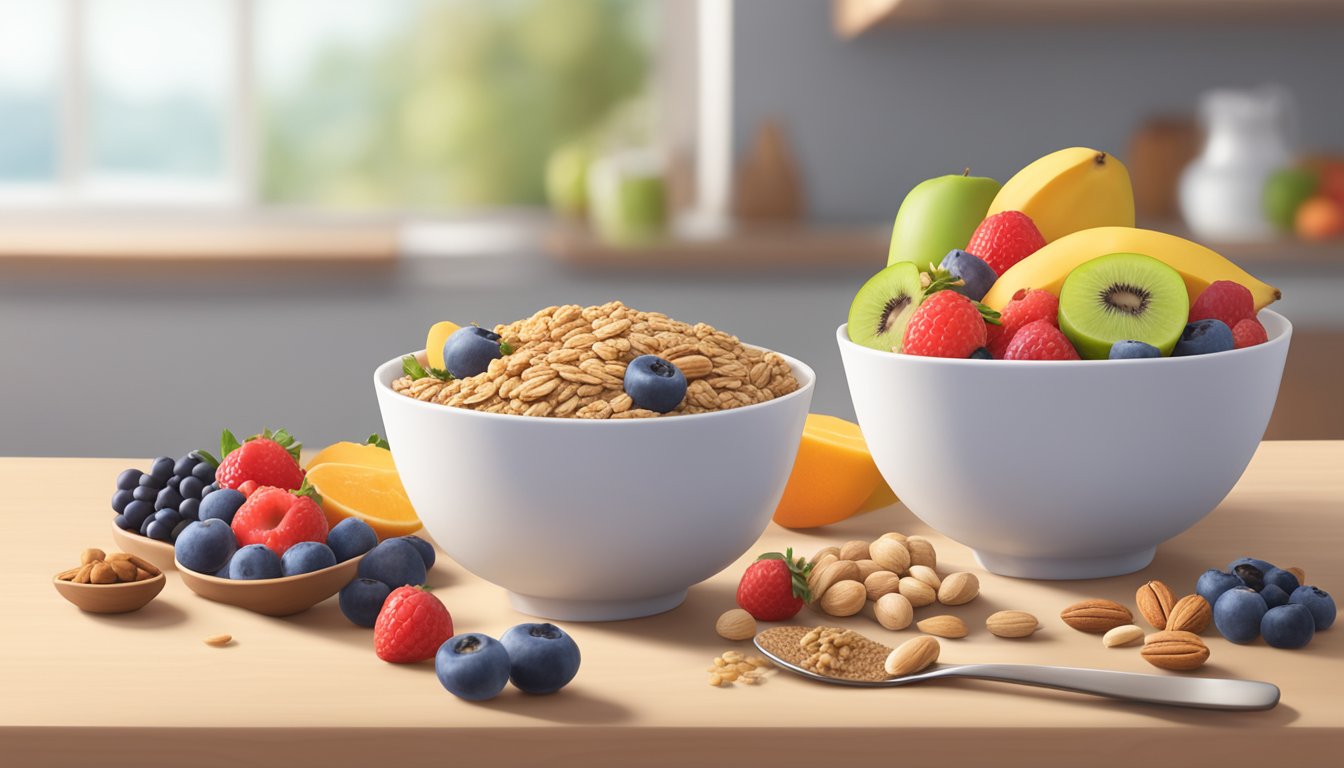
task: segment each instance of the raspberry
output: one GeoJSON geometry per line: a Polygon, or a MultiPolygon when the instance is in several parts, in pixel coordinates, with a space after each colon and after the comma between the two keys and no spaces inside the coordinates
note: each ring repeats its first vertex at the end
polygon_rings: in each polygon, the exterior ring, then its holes
{"type": "Polygon", "coordinates": [[[375,654],[382,660],[395,663],[410,663],[433,658],[438,650],[454,634],[452,618],[448,610],[436,596],[418,587],[401,586],[391,592],[384,602],[374,626],[375,654]]]}
{"type": "Polygon", "coordinates": [[[974,351],[986,344],[986,325],[976,304],[961,294],[949,290],[935,293],[924,300],[912,316],[904,333],[903,350],[906,354],[932,357],[969,358],[974,351]]]}
{"type": "Polygon", "coordinates": [[[965,250],[981,258],[999,275],[1046,244],[1045,239],[1029,216],[1019,211],[1004,211],[984,219],[974,232],[965,250]]]}
{"type": "Polygon", "coordinates": [[[1002,311],[999,326],[989,326],[987,332],[989,353],[996,359],[1003,359],[1005,352],[1015,333],[1026,324],[1040,320],[1047,321],[1058,328],[1058,298],[1049,292],[1041,289],[1019,290],[1002,311]]]}
{"type": "Polygon", "coordinates": [[[240,547],[252,544],[263,544],[281,556],[293,545],[303,541],[326,542],[328,530],[326,516],[314,500],[306,496],[297,496],[286,490],[272,487],[261,487],[249,496],[235,514],[231,526],[240,547]]]}
{"type": "Polygon", "coordinates": [[[1023,326],[1015,333],[1004,354],[1005,360],[1079,360],[1080,357],[1066,336],[1057,327],[1044,320],[1037,320],[1023,326]]]}
{"type": "Polygon", "coordinates": [[[1238,322],[1249,318],[1253,319],[1255,314],[1253,297],[1249,289],[1233,281],[1220,280],[1212,283],[1199,295],[1191,305],[1189,318],[1191,322],[1207,319],[1219,319],[1230,328],[1235,328],[1238,322]]]}
{"type": "Polygon", "coordinates": [[[1239,321],[1232,329],[1234,341],[1234,348],[1239,349],[1264,343],[1268,341],[1267,332],[1256,318],[1246,318],[1239,321]]]}

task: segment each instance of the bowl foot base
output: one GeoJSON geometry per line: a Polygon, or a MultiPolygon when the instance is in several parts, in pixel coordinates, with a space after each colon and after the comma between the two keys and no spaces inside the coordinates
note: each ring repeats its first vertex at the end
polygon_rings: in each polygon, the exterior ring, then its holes
{"type": "Polygon", "coordinates": [[[644,617],[669,611],[680,605],[686,599],[687,591],[682,590],[674,593],[654,597],[626,600],[575,600],[555,598],[535,597],[509,592],[510,604],[519,612],[542,618],[564,621],[614,621],[644,617]]]}
{"type": "Polygon", "coordinates": [[[1155,547],[1136,552],[1119,555],[1072,558],[1045,558],[1023,557],[973,550],[977,561],[987,570],[998,575],[1029,579],[1058,580],[1103,578],[1133,573],[1146,567],[1154,559],[1155,547]]]}

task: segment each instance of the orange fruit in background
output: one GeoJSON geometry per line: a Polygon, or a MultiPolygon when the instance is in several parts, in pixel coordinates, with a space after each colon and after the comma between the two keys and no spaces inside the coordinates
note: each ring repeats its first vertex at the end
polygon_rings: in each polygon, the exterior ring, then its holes
{"type": "Polygon", "coordinates": [[[1344,203],[1324,196],[1316,196],[1305,201],[1298,209],[1295,219],[1295,228],[1300,237],[1310,240],[1324,240],[1344,235],[1344,203]]]}
{"type": "Polygon", "coordinates": [[[323,463],[313,466],[306,474],[307,479],[322,497],[321,505],[331,527],[348,517],[360,518],[376,531],[380,540],[414,533],[422,527],[396,471],[352,464],[323,463]]]}
{"type": "Polygon", "coordinates": [[[329,463],[348,464],[395,471],[396,468],[389,450],[373,445],[344,441],[335,443],[324,448],[306,462],[305,469],[310,470],[319,465],[329,463]]]}
{"type": "Polygon", "coordinates": [[[819,414],[809,414],[793,469],[773,519],[779,525],[790,528],[811,528],[831,524],[850,517],[866,506],[873,508],[884,504],[866,505],[866,501],[884,486],[879,472],[870,454],[858,425],[835,417],[819,414]]]}

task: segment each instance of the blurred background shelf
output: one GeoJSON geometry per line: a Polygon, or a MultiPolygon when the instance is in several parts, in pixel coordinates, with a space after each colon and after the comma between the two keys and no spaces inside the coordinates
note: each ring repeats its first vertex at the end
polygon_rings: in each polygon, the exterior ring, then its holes
{"type": "Polygon", "coordinates": [[[625,270],[705,271],[710,270],[753,271],[764,269],[839,269],[874,272],[885,264],[889,235],[886,227],[862,228],[819,228],[800,225],[758,225],[718,237],[698,239],[664,239],[640,246],[623,246],[606,243],[582,227],[558,227],[547,233],[543,242],[545,254],[561,264],[584,268],[615,268],[625,270]]]}
{"type": "Polygon", "coordinates": [[[1013,2],[998,0],[833,0],[833,11],[835,31],[845,38],[854,38],[883,26],[916,23],[937,23],[1118,20],[1179,21],[1211,20],[1222,21],[1296,21],[1344,17],[1344,5],[1334,0],[1017,0],[1013,2]]]}

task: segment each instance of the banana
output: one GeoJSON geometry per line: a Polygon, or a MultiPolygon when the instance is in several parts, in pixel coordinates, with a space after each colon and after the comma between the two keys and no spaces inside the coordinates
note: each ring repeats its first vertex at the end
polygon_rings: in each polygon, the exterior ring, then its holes
{"type": "Polygon", "coordinates": [[[1130,227],[1108,226],[1078,231],[1051,242],[1008,269],[981,300],[990,308],[1001,311],[1017,291],[1031,288],[1044,289],[1057,295],[1067,275],[1080,264],[1103,255],[1122,252],[1144,254],[1164,262],[1181,274],[1192,303],[1210,283],[1219,280],[1228,280],[1242,284],[1251,291],[1257,311],[1282,297],[1279,290],[1255,278],[1213,250],[1176,236],[1160,232],[1130,227]]]}
{"type": "Polygon", "coordinates": [[[987,216],[1009,210],[1021,211],[1031,218],[1048,243],[1075,231],[1106,226],[1133,227],[1135,222],[1133,193],[1129,175],[1124,165],[1114,157],[1094,149],[1075,147],[1054,152],[1029,164],[1005,183],[989,207],[987,216]]]}

